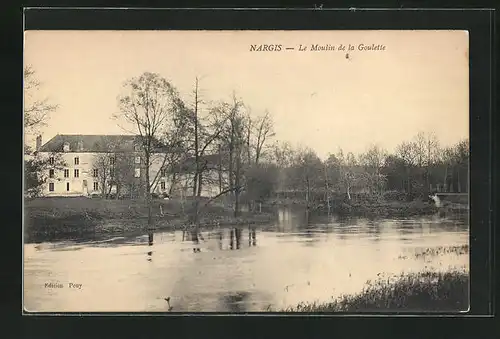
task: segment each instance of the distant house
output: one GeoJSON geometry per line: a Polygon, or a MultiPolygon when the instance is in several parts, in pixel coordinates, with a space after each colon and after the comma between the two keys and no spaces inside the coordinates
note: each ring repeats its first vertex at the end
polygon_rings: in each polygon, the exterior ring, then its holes
{"type": "MultiPolygon", "coordinates": [[[[47,179],[42,191],[43,196],[88,196],[94,194],[101,194],[103,189],[102,170],[97,162],[105,155],[109,156],[110,165],[108,170],[112,170],[113,166],[111,154],[126,154],[131,159],[129,163],[131,176],[127,179],[127,185],[120,186],[120,194],[126,195],[131,193],[132,187],[136,189],[135,195],[144,194],[140,191],[145,185],[145,170],[144,159],[139,144],[138,136],[129,135],[76,135],[58,134],[43,145],[41,137],[37,137],[36,148],[37,155],[49,160],[49,170],[45,175],[47,179]],[[61,161],[65,166],[58,165],[61,161]]],[[[150,170],[150,183],[155,182],[154,192],[158,194],[174,194],[191,195],[194,169],[194,159],[188,159],[171,170],[162,169],[163,160],[165,153],[162,153],[161,145],[158,145],[157,150],[152,156],[150,170]]],[[[219,185],[216,179],[220,176],[213,173],[215,168],[213,156],[207,156],[207,161],[203,163],[207,168],[204,180],[202,195],[207,196],[212,196],[219,193],[219,185]]],[[[106,191],[114,193],[118,190],[111,180],[106,180],[106,191]]]]}

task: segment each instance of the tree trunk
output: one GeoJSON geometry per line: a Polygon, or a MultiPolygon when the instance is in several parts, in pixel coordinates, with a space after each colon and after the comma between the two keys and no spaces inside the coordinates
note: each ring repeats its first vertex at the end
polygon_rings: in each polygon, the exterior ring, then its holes
{"type": "Polygon", "coordinates": [[[448,191],[447,190],[447,186],[448,170],[448,166],[446,165],[445,167],[445,171],[443,183],[444,192],[448,191]]]}
{"type": "Polygon", "coordinates": [[[104,178],[103,181],[102,179],[100,183],[101,185],[101,195],[103,199],[106,199],[106,189],[105,185],[106,181],[104,178]]]}
{"type": "Polygon", "coordinates": [[[197,196],[200,197],[201,197],[202,189],[203,180],[203,176],[202,173],[199,173],[198,178],[198,183],[197,196]]]}
{"type": "MultiPolygon", "coordinates": [[[[234,187],[234,153],[233,155],[234,150],[232,146],[230,144],[229,151],[229,162],[228,166],[229,182],[229,187],[233,189],[234,187]]],[[[233,193],[235,192],[231,192],[231,195],[235,194],[233,193]]]]}
{"type": "Polygon", "coordinates": [[[222,159],[221,146],[219,143],[218,148],[218,156],[219,154],[218,161],[218,179],[219,189],[219,193],[221,193],[223,189],[222,184],[222,159]]]}
{"type": "Polygon", "coordinates": [[[168,193],[169,197],[170,196],[172,195],[177,178],[176,179],[176,175],[175,171],[172,175],[172,180],[168,193]]]}
{"type": "Polygon", "coordinates": [[[308,209],[310,205],[310,184],[308,176],[306,179],[306,205],[308,209]]]}
{"type": "Polygon", "coordinates": [[[112,189],[112,185],[110,182],[108,191],[107,196],[109,197],[111,194],[112,189]]]}
{"type": "Polygon", "coordinates": [[[327,204],[328,212],[328,216],[330,213],[330,205],[329,192],[329,188],[327,172],[327,167],[325,162],[325,196],[327,204]]]}
{"type": "Polygon", "coordinates": [[[409,166],[407,169],[407,192],[409,196],[412,192],[412,188],[411,171],[409,166]]]}
{"type": "Polygon", "coordinates": [[[149,168],[150,158],[149,152],[146,152],[145,161],[146,166],[145,167],[145,182],[146,200],[148,211],[148,229],[152,229],[153,225],[152,210],[152,197],[150,189],[151,189],[149,168]]]}
{"type": "Polygon", "coordinates": [[[240,169],[241,161],[240,154],[238,154],[236,160],[235,182],[235,190],[234,188],[235,196],[234,215],[235,217],[239,216],[239,209],[240,185],[240,169]]]}

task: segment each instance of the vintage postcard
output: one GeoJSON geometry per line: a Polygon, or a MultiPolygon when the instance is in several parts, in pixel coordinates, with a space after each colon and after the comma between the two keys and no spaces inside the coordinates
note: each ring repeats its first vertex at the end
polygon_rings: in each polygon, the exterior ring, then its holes
{"type": "Polygon", "coordinates": [[[469,32],[454,30],[379,31],[26,31],[24,38],[24,133],[23,308],[25,312],[221,312],[228,313],[251,312],[465,312],[469,306],[469,32]]]}

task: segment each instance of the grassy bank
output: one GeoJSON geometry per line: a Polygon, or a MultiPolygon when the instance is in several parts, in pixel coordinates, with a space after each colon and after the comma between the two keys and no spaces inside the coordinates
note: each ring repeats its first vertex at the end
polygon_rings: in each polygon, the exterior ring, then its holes
{"type": "Polygon", "coordinates": [[[438,209],[434,204],[423,201],[416,200],[407,202],[395,201],[360,202],[343,203],[338,207],[339,213],[368,216],[393,217],[407,217],[414,216],[431,215],[437,213],[438,209]]]}
{"type": "MultiPolygon", "coordinates": [[[[93,199],[78,197],[70,198],[41,198],[26,200],[24,212],[25,216],[24,222],[25,242],[31,242],[62,239],[97,238],[105,236],[132,234],[145,231],[147,226],[148,209],[143,200],[115,200],[93,199]]],[[[153,204],[153,215],[155,230],[184,229],[188,223],[188,214],[193,205],[193,201],[182,202],[175,200],[155,200],[153,204]]],[[[215,203],[207,206],[200,217],[200,225],[204,228],[220,225],[229,225],[266,223],[270,221],[271,217],[270,213],[248,213],[242,212],[240,217],[234,218],[232,209],[219,204],[215,203]]]]}
{"type": "MultiPolygon", "coordinates": [[[[343,197],[339,198],[335,197],[330,200],[330,212],[342,215],[363,216],[394,217],[402,217],[419,216],[436,214],[439,210],[433,202],[417,199],[408,201],[404,200],[388,200],[383,198],[363,196],[348,200],[343,197]]],[[[306,206],[306,201],[298,199],[273,199],[270,203],[274,205],[289,206],[306,206]]],[[[325,213],[328,211],[328,204],[322,201],[318,201],[310,204],[310,209],[318,212],[325,213]]]]}
{"type": "Polygon", "coordinates": [[[379,312],[383,311],[414,312],[430,311],[439,312],[450,312],[467,311],[469,304],[469,273],[464,271],[438,272],[427,272],[406,274],[388,279],[380,279],[374,282],[367,282],[366,286],[359,294],[342,296],[332,302],[322,303],[304,303],[282,310],[286,312],[379,312]]]}

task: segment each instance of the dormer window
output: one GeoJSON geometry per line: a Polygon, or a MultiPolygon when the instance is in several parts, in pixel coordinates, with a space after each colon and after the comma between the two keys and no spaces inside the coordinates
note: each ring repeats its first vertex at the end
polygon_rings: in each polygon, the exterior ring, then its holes
{"type": "Polygon", "coordinates": [[[70,150],[70,144],[67,142],[65,142],[63,146],[63,151],[65,152],[69,152],[70,150]]]}
{"type": "Polygon", "coordinates": [[[81,139],[78,143],[78,147],[79,151],[83,151],[83,142],[81,139]]]}

